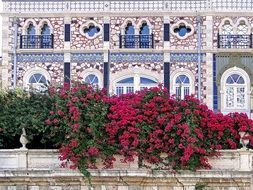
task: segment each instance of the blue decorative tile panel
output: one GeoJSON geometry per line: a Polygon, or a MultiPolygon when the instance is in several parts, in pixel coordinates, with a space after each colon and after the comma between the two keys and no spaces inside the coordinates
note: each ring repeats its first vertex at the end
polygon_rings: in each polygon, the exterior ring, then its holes
{"type": "Polygon", "coordinates": [[[104,61],[103,54],[104,53],[74,53],[72,54],[71,55],[71,62],[102,62],[104,61]]]}
{"type": "MultiPolygon", "coordinates": [[[[171,53],[170,56],[170,61],[173,62],[198,62],[198,54],[196,53],[171,53]]],[[[205,54],[201,54],[201,62],[205,61],[204,60],[205,54]]]]}
{"type": "Polygon", "coordinates": [[[163,62],[163,53],[111,53],[110,56],[110,61],[115,62],[144,62],[142,63],[149,62],[163,62]]]}
{"type": "Polygon", "coordinates": [[[64,54],[58,53],[51,54],[47,53],[21,53],[23,54],[18,54],[17,57],[17,61],[20,62],[64,62],[64,54]]]}
{"type": "Polygon", "coordinates": [[[217,112],[218,110],[218,95],[217,78],[216,73],[217,75],[216,70],[216,56],[214,53],[213,58],[213,110],[217,112]]]}

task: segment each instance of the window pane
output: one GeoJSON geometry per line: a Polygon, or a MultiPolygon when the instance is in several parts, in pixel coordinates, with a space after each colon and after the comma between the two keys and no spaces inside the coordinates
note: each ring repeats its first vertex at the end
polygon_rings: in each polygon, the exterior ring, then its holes
{"type": "Polygon", "coordinates": [[[126,93],[133,93],[134,91],[134,87],[126,87],[126,93]]]}
{"type": "Polygon", "coordinates": [[[237,88],[237,107],[240,108],[244,108],[245,106],[245,88],[243,87],[239,88],[237,88]]]}
{"type": "Polygon", "coordinates": [[[134,82],[134,78],[133,77],[129,77],[129,78],[124,79],[116,83],[125,83],[123,84],[129,83],[133,84],[134,82]]]}
{"type": "Polygon", "coordinates": [[[143,84],[156,84],[157,82],[153,80],[147,78],[141,77],[140,79],[140,83],[143,84]]]}
{"type": "Polygon", "coordinates": [[[92,74],[88,75],[85,79],[85,83],[92,84],[98,84],[98,77],[96,75],[92,74]]]}
{"type": "Polygon", "coordinates": [[[181,87],[176,87],[176,96],[177,98],[181,98],[181,87]]]}
{"type": "Polygon", "coordinates": [[[226,90],[226,107],[231,108],[235,107],[234,106],[234,88],[232,87],[227,87],[226,90]]]}
{"type": "Polygon", "coordinates": [[[122,87],[116,87],[116,95],[120,95],[124,93],[124,88],[122,87]]]}
{"type": "Polygon", "coordinates": [[[189,87],[184,87],[184,96],[189,95],[190,95],[190,91],[189,87]]]}

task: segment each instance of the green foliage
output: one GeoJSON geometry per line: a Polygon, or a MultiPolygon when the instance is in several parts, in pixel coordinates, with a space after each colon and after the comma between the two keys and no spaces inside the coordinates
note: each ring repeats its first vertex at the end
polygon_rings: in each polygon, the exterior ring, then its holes
{"type": "Polygon", "coordinates": [[[46,126],[45,121],[48,116],[49,109],[51,105],[50,101],[47,95],[43,94],[36,93],[30,92],[25,92],[19,89],[16,90],[2,91],[0,93],[0,148],[17,148],[21,146],[19,143],[19,138],[22,132],[22,128],[26,128],[27,137],[30,142],[29,144],[29,148],[41,148],[47,146],[46,141],[43,146],[40,141],[46,126]]]}

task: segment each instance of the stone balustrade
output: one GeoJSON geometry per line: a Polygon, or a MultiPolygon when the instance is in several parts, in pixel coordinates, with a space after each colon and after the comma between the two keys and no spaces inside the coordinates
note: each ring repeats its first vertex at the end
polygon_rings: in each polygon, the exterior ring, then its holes
{"type": "Polygon", "coordinates": [[[101,0],[85,0],[71,1],[67,0],[55,1],[45,0],[41,1],[35,0],[3,0],[3,7],[4,12],[15,12],[19,13],[34,12],[55,12],[53,13],[69,11],[74,12],[96,12],[100,11],[105,12],[140,11],[177,11],[182,10],[191,12],[192,11],[222,11],[226,12],[229,11],[252,11],[253,7],[252,0],[151,0],[147,1],[141,0],[134,1],[118,0],[107,0],[109,1],[101,0]]]}
{"type": "Polygon", "coordinates": [[[217,158],[212,158],[208,160],[212,166],[212,170],[199,170],[195,172],[186,171],[182,171],[175,173],[159,170],[152,170],[138,167],[138,159],[131,163],[123,163],[116,161],[113,169],[103,169],[98,165],[98,170],[90,170],[92,177],[91,186],[80,172],[67,169],[61,168],[57,150],[41,150],[19,149],[4,149],[0,151],[0,190],[44,190],[48,189],[53,190],[86,190],[90,189],[101,190],[185,190],[194,190],[197,186],[202,185],[208,190],[249,190],[253,188],[252,179],[252,159],[253,151],[244,149],[234,150],[225,150],[221,151],[221,156],[217,158]]]}

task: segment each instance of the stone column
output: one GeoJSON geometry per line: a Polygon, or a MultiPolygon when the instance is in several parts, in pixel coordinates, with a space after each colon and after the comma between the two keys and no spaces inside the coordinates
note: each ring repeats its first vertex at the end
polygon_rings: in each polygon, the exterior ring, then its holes
{"type": "Polygon", "coordinates": [[[71,78],[71,52],[70,54],[71,48],[71,19],[70,15],[66,15],[64,18],[64,26],[61,26],[65,28],[65,24],[70,24],[70,41],[66,41],[65,39],[64,44],[64,71],[63,76],[64,74],[64,81],[62,82],[70,82],[71,78]]]}
{"type": "Polygon", "coordinates": [[[211,16],[206,16],[206,20],[203,22],[203,26],[206,28],[203,31],[203,32],[206,36],[207,37],[202,40],[206,43],[206,47],[202,47],[207,50],[206,57],[206,63],[203,68],[203,71],[205,71],[206,78],[207,80],[203,82],[203,86],[206,87],[205,93],[206,97],[205,97],[204,101],[210,109],[213,109],[213,53],[208,53],[211,52],[213,49],[213,17],[211,16]]]}
{"type": "Polygon", "coordinates": [[[11,58],[9,53],[7,52],[10,51],[11,51],[13,46],[13,38],[10,37],[14,31],[10,30],[11,26],[12,26],[12,22],[10,21],[8,16],[3,16],[2,19],[2,63],[0,66],[0,89],[2,86],[3,90],[4,88],[8,88],[12,85],[11,84],[9,80],[11,79],[12,73],[8,71],[12,71],[11,66],[11,58]]]}
{"type": "Polygon", "coordinates": [[[112,88],[110,84],[110,76],[109,78],[110,72],[109,74],[110,68],[110,38],[110,18],[109,16],[105,16],[104,19],[104,45],[103,43],[104,59],[103,76],[103,87],[107,89],[107,90],[109,93],[112,88]]]}

